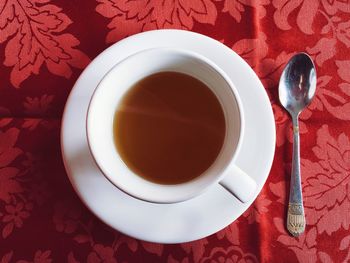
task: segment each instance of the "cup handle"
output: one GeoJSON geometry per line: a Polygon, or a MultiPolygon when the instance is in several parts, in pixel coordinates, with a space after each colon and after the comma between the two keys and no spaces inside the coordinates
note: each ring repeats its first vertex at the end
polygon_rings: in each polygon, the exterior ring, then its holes
{"type": "Polygon", "coordinates": [[[237,197],[240,201],[244,203],[249,201],[252,197],[255,192],[257,186],[255,181],[248,175],[238,167],[234,164],[230,169],[226,175],[219,183],[222,186],[232,194],[237,197]]]}

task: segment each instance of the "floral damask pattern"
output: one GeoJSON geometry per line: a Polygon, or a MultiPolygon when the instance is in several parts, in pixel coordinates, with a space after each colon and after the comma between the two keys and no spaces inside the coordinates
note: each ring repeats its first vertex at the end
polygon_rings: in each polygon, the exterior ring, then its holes
{"type": "Polygon", "coordinates": [[[350,225],[350,218],[347,213],[350,208],[350,165],[349,161],[350,147],[350,143],[349,138],[346,134],[342,133],[335,137],[331,136],[328,125],[324,125],[317,133],[317,144],[313,149],[314,154],[318,159],[317,163],[306,159],[303,161],[303,165],[305,178],[304,182],[305,196],[305,209],[308,216],[307,219],[310,224],[315,224],[319,233],[325,232],[329,235],[341,228],[348,230],[350,225]]]}
{"type": "Polygon", "coordinates": [[[294,240],[290,240],[290,236],[286,232],[283,226],[283,221],[279,218],[274,218],[274,223],[281,235],[278,236],[277,241],[285,245],[291,246],[290,248],[295,254],[298,260],[301,262],[305,261],[307,258],[307,262],[313,263],[314,262],[322,262],[329,263],[333,261],[327,253],[322,251],[318,251],[316,247],[317,243],[316,241],[317,233],[316,229],[312,228],[311,230],[307,230],[302,236],[294,240]]]}
{"type": "Polygon", "coordinates": [[[350,30],[348,19],[348,14],[350,14],[350,4],[347,0],[343,1],[333,1],[325,0],[321,1],[305,0],[296,1],[290,0],[274,0],[273,4],[276,9],[274,13],[274,21],[277,27],[283,30],[290,30],[292,26],[289,20],[290,17],[293,12],[297,12],[296,23],[301,32],[307,35],[316,33],[320,36],[314,39],[318,42],[314,42],[313,46],[307,46],[306,51],[315,56],[315,60],[318,65],[322,66],[324,62],[334,57],[339,49],[350,46],[349,36],[350,30]]]}
{"type": "MultiPolygon", "coordinates": [[[[341,229],[348,230],[350,225],[350,218],[348,214],[350,207],[350,182],[349,163],[350,143],[349,136],[341,132],[338,136],[334,136],[330,133],[328,125],[324,125],[317,131],[317,143],[312,150],[317,159],[316,162],[307,159],[303,159],[301,163],[301,167],[304,178],[303,184],[305,213],[308,224],[312,229],[312,245],[316,245],[315,241],[317,234],[321,234],[325,233],[330,236],[335,232],[341,229]]],[[[285,199],[285,192],[281,191],[284,187],[285,183],[282,181],[275,184],[270,184],[270,189],[275,195],[279,197],[278,201],[283,203],[285,199]]],[[[306,246],[298,244],[298,249],[293,249],[294,252],[312,253],[310,245],[306,242],[306,246]]],[[[288,244],[288,237],[279,238],[286,244],[288,244]]],[[[275,221],[276,226],[281,224],[281,219],[277,218],[275,221]]],[[[311,262],[317,262],[315,257],[311,262]]],[[[308,235],[306,235],[306,241],[308,241],[308,235]]],[[[315,252],[312,256],[316,257],[315,252]]],[[[313,251],[317,251],[315,247],[313,251]]],[[[284,227],[277,227],[281,229],[284,227]]]]}
{"type": "Polygon", "coordinates": [[[25,0],[5,0],[0,2],[0,43],[6,43],[4,65],[12,68],[10,79],[14,87],[18,88],[22,82],[32,74],[39,74],[42,64],[46,64],[49,71],[54,74],[68,78],[72,75],[71,67],[84,68],[90,60],[83,52],[75,48],[79,44],[79,40],[71,34],[66,33],[62,33],[72,22],[61,10],[58,6],[49,4],[50,0],[37,0],[33,1],[25,0]]]}
{"type": "Polygon", "coordinates": [[[191,30],[195,22],[214,24],[217,17],[217,10],[213,0],[198,0],[194,1],[178,0],[170,0],[160,1],[162,0],[151,1],[143,0],[139,1],[98,0],[99,4],[96,9],[100,14],[111,19],[111,22],[107,25],[111,30],[107,35],[106,40],[108,43],[117,41],[129,35],[144,31],[155,29],[168,28],[184,29],[191,30]]]}
{"type": "Polygon", "coordinates": [[[4,132],[0,131],[0,206],[2,209],[0,215],[0,227],[2,228],[1,235],[3,239],[7,238],[15,231],[23,227],[26,221],[30,216],[34,207],[43,205],[50,196],[47,183],[43,179],[41,173],[36,170],[36,166],[32,154],[28,153],[25,154],[23,150],[17,147],[18,138],[20,134],[20,129],[13,127],[5,130],[4,132]],[[19,159],[22,162],[18,163],[19,159]]]}
{"type": "Polygon", "coordinates": [[[266,11],[265,6],[269,4],[270,4],[270,0],[255,1],[247,0],[224,0],[224,5],[223,12],[227,12],[238,22],[240,22],[242,18],[242,14],[244,14],[246,6],[247,7],[255,8],[255,9],[258,15],[258,18],[262,18],[266,15],[266,11]]]}
{"type": "Polygon", "coordinates": [[[269,4],[270,0],[257,1],[245,0],[197,0],[193,1],[179,0],[155,0],[151,1],[143,0],[140,1],[96,0],[100,3],[95,10],[102,15],[112,20],[108,25],[111,30],[106,37],[106,42],[111,43],[119,40],[127,36],[144,31],[155,29],[173,28],[178,29],[192,30],[195,22],[212,25],[216,22],[218,12],[228,13],[238,22],[242,20],[242,15],[247,7],[256,9],[259,17],[260,18],[264,17],[266,13],[265,6],[269,4]],[[217,2],[223,2],[224,5],[222,10],[218,9],[217,2]]]}
{"type": "Polygon", "coordinates": [[[350,0],[97,0],[93,1],[33,0],[1,0],[0,5],[0,247],[0,263],[33,262],[38,263],[61,262],[167,262],[171,263],[214,262],[350,262],[350,237],[348,233],[350,226],[350,129],[348,123],[350,117],[350,0]],[[276,155],[268,181],[257,199],[241,217],[224,229],[208,237],[196,241],[174,245],[148,243],[128,237],[106,226],[87,210],[77,197],[68,181],[60,155],[60,121],[67,96],[79,73],[89,62],[112,43],[139,32],[164,28],[174,28],[194,31],[216,38],[240,55],[253,68],[265,87],[271,102],[275,118],[277,136],[276,155]],[[300,115],[301,153],[301,170],[307,227],[305,233],[298,238],[292,238],[285,230],[285,212],[287,207],[292,145],[292,131],[290,118],[279,104],[278,95],[279,77],[288,60],[298,51],[305,51],[314,58],[318,78],[316,95],[310,106],[300,115]]]}
{"type": "Polygon", "coordinates": [[[51,252],[50,250],[45,251],[39,250],[37,250],[34,255],[32,260],[20,260],[14,261],[13,259],[14,253],[15,252],[11,251],[5,254],[2,258],[1,263],[17,262],[18,263],[52,263],[51,252]]]}
{"type": "Polygon", "coordinates": [[[227,248],[215,247],[210,251],[210,255],[204,258],[199,262],[204,263],[219,263],[223,262],[232,263],[236,262],[245,263],[252,262],[250,263],[258,262],[258,261],[255,255],[250,253],[244,253],[241,248],[237,247],[231,247],[227,248]]]}

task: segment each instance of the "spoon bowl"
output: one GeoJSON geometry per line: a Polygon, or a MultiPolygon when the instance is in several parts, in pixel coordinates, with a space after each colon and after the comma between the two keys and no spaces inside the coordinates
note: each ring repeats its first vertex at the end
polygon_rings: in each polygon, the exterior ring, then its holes
{"type": "Polygon", "coordinates": [[[283,71],[280,81],[279,86],[279,98],[281,103],[288,112],[292,115],[299,114],[303,109],[309,105],[311,101],[314,96],[316,89],[316,73],[314,64],[311,58],[305,53],[299,53],[292,57],[283,71]]]}

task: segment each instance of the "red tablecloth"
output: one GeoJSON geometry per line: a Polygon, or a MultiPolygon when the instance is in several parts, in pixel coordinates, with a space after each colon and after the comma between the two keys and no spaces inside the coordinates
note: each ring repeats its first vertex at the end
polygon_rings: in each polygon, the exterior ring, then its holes
{"type": "Polygon", "coordinates": [[[1,262],[178,262],[350,262],[350,125],[350,0],[116,0],[69,0],[0,0],[0,250],[1,262]],[[88,63],[105,48],[123,38],[138,32],[158,28],[177,28],[195,31],[219,40],[237,52],[251,65],[262,81],[270,97],[275,115],[277,130],[276,154],[269,178],[258,198],[246,213],[224,230],[198,241],[175,245],[165,245],[142,242],[126,236],[106,226],[91,214],[78,199],[67,178],[60,154],[60,122],[66,99],[76,79],[88,63]],[[289,237],[284,227],[286,214],[291,155],[291,127],[289,118],[279,105],[277,93],[280,74],[288,59],[297,51],[307,51],[315,60],[318,76],[317,94],[309,109],[300,116],[302,178],[307,224],[306,233],[298,238],[289,237]]]}

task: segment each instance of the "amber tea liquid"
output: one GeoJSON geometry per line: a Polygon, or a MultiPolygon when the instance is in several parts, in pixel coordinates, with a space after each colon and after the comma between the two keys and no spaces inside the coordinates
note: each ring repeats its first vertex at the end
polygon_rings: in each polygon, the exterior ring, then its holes
{"type": "Polygon", "coordinates": [[[114,119],[114,138],[116,147],[123,161],[133,172],[147,180],[161,184],[180,184],[191,180],[199,176],[209,168],[216,159],[223,145],[226,129],[224,113],[220,103],[212,91],[203,83],[195,78],[185,74],[176,72],[161,72],[149,76],[141,80],[128,90],[122,99],[116,111],[114,119]]]}

